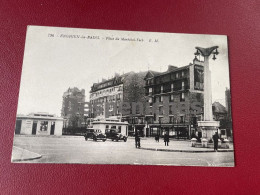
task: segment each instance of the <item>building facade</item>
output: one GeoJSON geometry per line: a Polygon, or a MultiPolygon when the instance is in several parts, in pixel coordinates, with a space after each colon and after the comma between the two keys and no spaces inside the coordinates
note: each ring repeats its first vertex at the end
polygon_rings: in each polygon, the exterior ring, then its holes
{"type": "Polygon", "coordinates": [[[194,59],[193,63],[183,67],[178,68],[169,64],[167,72],[159,72],[149,71],[145,78],[145,94],[146,100],[150,105],[150,113],[146,110],[145,118],[147,123],[146,134],[148,136],[162,135],[167,132],[170,136],[178,138],[189,138],[192,134],[197,132],[197,121],[203,118],[204,85],[203,76],[204,69],[203,62],[194,59]]]}
{"type": "Polygon", "coordinates": [[[64,92],[63,97],[61,115],[64,119],[64,125],[63,125],[65,128],[70,127],[81,127],[84,122],[84,109],[85,95],[85,91],[84,89],[80,90],[76,87],[72,88],[68,88],[68,90],[64,92]]]}
{"type": "Polygon", "coordinates": [[[90,95],[90,109],[91,117],[95,120],[115,120],[127,122],[129,123],[129,134],[133,133],[135,126],[139,126],[138,124],[144,127],[143,121],[144,117],[138,109],[137,107],[137,112],[132,112],[132,107],[135,103],[140,102],[145,103],[145,83],[144,78],[147,72],[141,72],[137,73],[133,72],[129,72],[121,75],[117,74],[112,78],[107,80],[103,79],[102,82],[96,83],[95,82],[91,88],[90,95]]]}
{"type": "Polygon", "coordinates": [[[18,115],[16,118],[15,134],[32,135],[58,135],[58,136],[62,135],[63,118],[57,117],[51,114],[45,113],[32,113],[28,115],[18,115]]]}
{"type": "Polygon", "coordinates": [[[228,120],[228,116],[226,108],[222,104],[218,102],[214,102],[212,105],[213,119],[220,122],[220,124],[218,132],[221,138],[226,138],[232,136],[229,133],[228,128],[229,124],[228,120]]]}
{"type": "Polygon", "coordinates": [[[233,132],[232,129],[232,119],[231,104],[231,96],[230,89],[226,88],[225,94],[225,98],[227,113],[227,125],[226,130],[227,128],[227,135],[228,137],[232,137],[233,132]]]}

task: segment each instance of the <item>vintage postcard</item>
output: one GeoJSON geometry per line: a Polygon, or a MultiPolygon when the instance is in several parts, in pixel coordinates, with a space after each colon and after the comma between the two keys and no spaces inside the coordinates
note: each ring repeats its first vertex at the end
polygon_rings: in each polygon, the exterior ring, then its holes
{"type": "Polygon", "coordinates": [[[33,163],[67,163],[102,164],[159,165],[235,167],[232,122],[227,36],[221,35],[210,35],[166,33],[106,30],[67,28],[34,26],[28,26],[26,40],[14,136],[12,158],[12,162],[33,163]]]}

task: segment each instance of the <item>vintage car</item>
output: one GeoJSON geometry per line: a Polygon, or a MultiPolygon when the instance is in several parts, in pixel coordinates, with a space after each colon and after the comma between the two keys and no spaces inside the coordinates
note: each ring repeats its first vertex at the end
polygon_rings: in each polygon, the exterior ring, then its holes
{"type": "Polygon", "coordinates": [[[118,132],[118,130],[114,129],[106,129],[106,131],[105,131],[107,139],[111,139],[112,141],[116,140],[114,141],[124,140],[125,143],[127,140],[127,136],[124,135],[118,132]]]}
{"type": "Polygon", "coordinates": [[[92,139],[94,141],[103,140],[101,141],[105,142],[107,138],[106,139],[106,135],[101,132],[101,130],[97,129],[87,129],[87,130],[84,136],[86,141],[90,139],[92,139]]]}

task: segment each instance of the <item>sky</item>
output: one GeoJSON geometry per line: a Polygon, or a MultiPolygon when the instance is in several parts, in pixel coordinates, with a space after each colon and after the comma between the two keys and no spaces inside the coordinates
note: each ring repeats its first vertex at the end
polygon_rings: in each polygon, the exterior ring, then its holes
{"type": "Polygon", "coordinates": [[[223,35],[207,35],[191,34],[161,33],[130,31],[120,31],[68,28],[29,26],[27,30],[25,49],[17,114],[28,114],[32,112],[46,112],[60,116],[62,104],[62,94],[70,87],[76,87],[86,90],[86,101],[89,100],[89,95],[90,87],[96,82],[113,77],[115,73],[125,73],[131,71],[137,72],[150,70],[159,71],[166,71],[169,64],[179,67],[187,65],[193,61],[196,46],[205,47],[219,46],[217,60],[209,60],[212,80],[212,102],[218,101],[225,106],[225,89],[230,88],[227,37],[223,35]]]}

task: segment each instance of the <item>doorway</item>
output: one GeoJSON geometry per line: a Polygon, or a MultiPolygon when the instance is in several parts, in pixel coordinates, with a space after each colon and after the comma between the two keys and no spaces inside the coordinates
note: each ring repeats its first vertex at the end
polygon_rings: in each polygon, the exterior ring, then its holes
{"type": "Polygon", "coordinates": [[[54,135],[55,127],[55,122],[51,122],[51,128],[50,135],[54,135]]]}
{"type": "Polygon", "coordinates": [[[32,135],[36,135],[37,127],[37,125],[38,121],[33,121],[32,131],[32,135]]]}
{"type": "Polygon", "coordinates": [[[22,120],[16,120],[15,133],[16,134],[20,134],[21,128],[22,120]]]}

